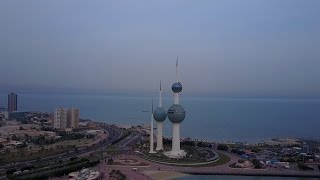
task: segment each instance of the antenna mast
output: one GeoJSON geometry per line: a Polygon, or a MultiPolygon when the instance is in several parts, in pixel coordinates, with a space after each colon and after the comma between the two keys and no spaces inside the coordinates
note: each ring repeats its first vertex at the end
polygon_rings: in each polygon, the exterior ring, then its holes
{"type": "Polygon", "coordinates": [[[152,99],[152,115],[153,113],[153,97],[152,99]]]}
{"type": "Polygon", "coordinates": [[[176,81],[179,82],[178,79],[178,57],[177,55],[176,64],[176,81]]]}
{"type": "Polygon", "coordinates": [[[159,99],[159,107],[162,107],[162,92],[161,83],[161,79],[160,81],[160,86],[159,99]]]}

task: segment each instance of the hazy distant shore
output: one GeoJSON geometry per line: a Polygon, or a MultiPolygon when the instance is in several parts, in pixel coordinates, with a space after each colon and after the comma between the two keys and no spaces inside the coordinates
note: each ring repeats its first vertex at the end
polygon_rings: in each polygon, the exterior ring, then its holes
{"type": "MultiPolygon", "coordinates": [[[[188,137],[205,141],[221,142],[222,143],[234,142],[260,143],[265,140],[275,138],[320,139],[318,131],[320,115],[320,100],[301,100],[279,99],[242,99],[230,98],[190,97],[185,94],[182,103],[188,113],[185,120],[181,126],[181,137],[188,137]]],[[[141,125],[149,122],[150,105],[150,97],[143,95],[134,96],[126,95],[120,96],[112,95],[106,96],[88,95],[62,95],[40,94],[23,94],[18,94],[19,100],[19,111],[29,111],[52,112],[58,107],[76,107],[80,109],[80,117],[87,119],[92,119],[96,122],[102,122],[110,124],[120,124],[141,125]],[[149,111],[149,112],[142,112],[142,110],[149,111]]],[[[166,119],[163,129],[163,135],[169,137],[172,133],[172,124],[166,119]]],[[[171,104],[172,98],[164,95],[163,102],[164,107],[167,108],[171,104]]],[[[0,99],[6,99],[8,94],[0,94],[0,99]]],[[[5,106],[4,101],[0,105],[5,106]]]]}

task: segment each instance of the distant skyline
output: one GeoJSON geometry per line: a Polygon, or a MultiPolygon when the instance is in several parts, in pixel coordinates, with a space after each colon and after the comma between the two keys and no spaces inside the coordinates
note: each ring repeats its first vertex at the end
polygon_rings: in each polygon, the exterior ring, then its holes
{"type": "Polygon", "coordinates": [[[179,77],[184,87],[184,93],[221,95],[222,96],[263,96],[320,97],[320,11],[320,0],[260,0],[172,1],[166,0],[158,2],[144,1],[31,1],[10,1],[2,0],[0,4],[0,92],[79,92],[157,92],[160,79],[163,81],[163,90],[168,91],[175,80],[175,59],[179,56],[179,77]]]}

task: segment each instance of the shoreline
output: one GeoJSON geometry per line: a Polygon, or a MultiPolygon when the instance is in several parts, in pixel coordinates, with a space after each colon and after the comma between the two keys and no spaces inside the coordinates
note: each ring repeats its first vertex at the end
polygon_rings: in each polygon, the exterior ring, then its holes
{"type": "MultiPolygon", "coordinates": [[[[181,175],[211,175],[240,176],[250,176],[273,177],[291,177],[312,178],[320,178],[320,171],[316,170],[317,171],[306,171],[286,170],[270,168],[260,170],[262,169],[239,169],[229,168],[228,165],[233,162],[226,163],[227,166],[223,165],[216,166],[212,167],[181,167],[171,166],[159,164],[154,164],[151,162],[152,169],[142,170],[142,171],[147,173],[145,175],[149,176],[155,179],[152,175],[157,174],[161,174],[162,179],[165,179],[163,173],[164,172],[175,172],[181,175]]],[[[166,177],[168,179],[173,178],[169,173],[166,177]]],[[[138,157],[139,160],[143,161],[147,161],[149,160],[142,159],[138,157]]],[[[174,178],[179,178],[178,176],[174,178]]]]}
{"type": "Polygon", "coordinates": [[[320,178],[320,173],[316,174],[305,174],[295,173],[289,174],[277,172],[276,173],[272,172],[267,173],[247,172],[208,172],[198,172],[178,171],[162,171],[150,170],[146,170],[142,173],[153,179],[160,180],[171,179],[180,178],[192,175],[198,176],[205,175],[209,175],[216,176],[214,175],[229,176],[249,176],[270,177],[289,177],[308,178],[320,178]]]}
{"type": "Polygon", "coordinates": [[[188,173],[183,173],[175,171],[162,171],[150,170],[146,170],[142,172],[144,173],[142,174],[144,174],[149,177],[156,180],[166,180],[180,178],[192,175],[188,173]]]}
{"type": "Polygon", "coordinates": [[[274,177],[294,177],[313,178],[319,178],[320,176],[320,172],[315,174],[315,173],[302,172],[303,174],[295,172],[291,173],[287,172],[273,172],[269,171],[259,172],[254,172],[251,170],[250,170],[246,172],[245,171],[241,172],[234,172],[230,171],[226,172],[208,172],[190,172],[186,171],[182,172],[181,173],[193,175],[216,175],[235,176],[257,176],[274,177]],[[306,173],[308,174],[305,174],[306,173]]]}
{"type": "MultiPolygon", "coordinates": [[[[320,142],[320,137],[304,137],[294,136],[290,137],[286,136],[265,136],[267,137],[251,138],[243,138],[237,139],[239,138],[223,139],[210,139],[203,137],[197,137],[189,139],[192,141],[199,142],[204,142],[222,144],[241,144],[254,145],[262,143],[266,144],[275,145],[279,145],[277,144],[284,145],[292,145],[301,144],[296,142],[299,141],[316,141],[320,142]]],[[[113,124],[118,127],[122,127],[125,128],[141,126],[146,125],[142,123],[143,124],[113,124]]],[[[88,119],[92,122],[97,123],[101,123],[112,124],[114,123],[107,123],[103,121],[99,121],[91,119],[88,119]]],[[[164,134],[163,138],[166,139],[171,139],[171,136],[165,136],[164,134]]],[[[189,140],[187,139],[191,137],[181,137],[182,140],[189,140]]]]}

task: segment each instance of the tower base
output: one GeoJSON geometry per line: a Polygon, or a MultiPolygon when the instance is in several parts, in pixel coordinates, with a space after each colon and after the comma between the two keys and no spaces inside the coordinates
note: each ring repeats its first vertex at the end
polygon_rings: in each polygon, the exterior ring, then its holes
{"type": "Polygon", "coordinates": [[[163,126],[163,122],[158,122],[157,125],[157,142],[156,151],[164,150],[163,149],[163,139],[162,132],[163,126]]]}
{"type": "Polygon", "coordinates": [[[186,153],[187,154],[184,150],[180,150],[176,151],[169,151],[164,153],[164,155],[170,158],[181,158],[186,157],[186,153]]]}
{"type": "Polygon", "coordinates": [[[156,148],[156,151],[163,151],[163,148],[156,148]]]}

